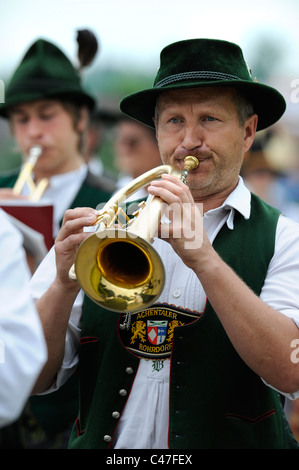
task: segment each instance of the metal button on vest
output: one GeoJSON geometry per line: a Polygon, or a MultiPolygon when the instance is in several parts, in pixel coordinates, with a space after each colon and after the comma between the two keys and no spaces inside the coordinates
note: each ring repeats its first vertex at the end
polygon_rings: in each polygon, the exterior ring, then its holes
{"type": "Polygon", "coordinates": [[[180,297],[181,293],[181,289],[177,288],[173,291],[173,296],[177,298],[178,297],[180,297]]]}
{"type": "Polygon", "coordinates": [[[127,367],[125,371],[126,371],[126,373],[130,375],[131,374],[133,373],[133,368],[131,367],[127,367]]]}
{"type": "Polygon", "coordinates": [[[120,413],[118,411],[114,411],[112,414],[112,417],[116,419],[118,419],[120,417],[120,413]]]}
{"type": "Polygon", "coordinates": [[[112,438],[110,435],[105,435],[104,437],[104,441],[107,442],[111,442],[112,438]]]}
{"type": "Polygon", "coordinates": [[[127,394],[127,391],[125,389],[121,389],[119,392],[119,395],[124,396],[128,395],[127,394]]]}

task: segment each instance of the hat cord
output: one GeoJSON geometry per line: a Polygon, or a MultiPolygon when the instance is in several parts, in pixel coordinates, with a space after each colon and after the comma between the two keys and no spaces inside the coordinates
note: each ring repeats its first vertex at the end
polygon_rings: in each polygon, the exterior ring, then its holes
{"type": "Polygon", "coordinates": [[[156,83],[154,87],[157,88],[162,87],[181,80],[185,80],[197,78],[205,79],[224,80],[237,80],[239,81],[243,79],[234,75],[219,72],[209,71],[192,71],[190,72],[185,72],[177,74],[172,75],[163,79],[156,83]]]}

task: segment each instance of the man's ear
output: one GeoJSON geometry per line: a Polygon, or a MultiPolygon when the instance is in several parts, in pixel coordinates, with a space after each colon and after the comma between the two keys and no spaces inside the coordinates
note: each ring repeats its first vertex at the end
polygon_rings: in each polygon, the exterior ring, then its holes
{"type": "Polygon", "coordinates": [[[246,121],[244,127],[244,152],[247,152],[250,148],[253,142],[255,137],[258,120],[258,118],[257,114],[252,114],[246,121]]]}

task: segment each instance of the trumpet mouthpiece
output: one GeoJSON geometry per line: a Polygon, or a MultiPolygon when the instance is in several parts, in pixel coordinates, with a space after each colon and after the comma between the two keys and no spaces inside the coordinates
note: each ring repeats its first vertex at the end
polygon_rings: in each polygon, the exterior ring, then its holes
{"type": "Polygon", "coordinates": [[[39,145],[35,145],[31,147],[29,152],[30,156],[35,157],[39,157],[41,155],[42,151],[42,147],[39,145]]]}
{"type": "Polygon", "coordinates": [[[198,160],[196,157],[192,156],[186,156],[184,160],[184,169],[189,172],[190,171],[197,168],[199,164],[198,160]]]}

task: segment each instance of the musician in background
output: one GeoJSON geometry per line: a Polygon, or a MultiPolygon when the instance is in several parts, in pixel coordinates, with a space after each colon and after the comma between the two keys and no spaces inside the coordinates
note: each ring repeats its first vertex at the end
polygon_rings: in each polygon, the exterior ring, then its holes
{"type": "Polygon", "coordinates": [[[226,41],[207,39],[193,39],[170,44],[161,52],[161,63],[153,87],[122,99],[121,108],[124,113],[150,126],[155,126],[162,161],[183,170],[185,156],[191,155],[198,160],[198,167],[188,173],[187,184],[169,173],[149,185],[148,192],[163,199],[169,208],[168,236],[162,227],[153,245],[161,256],[166,272],[165,288],[155,303],[139,313],[127,314],[111,312],[91,301],[69,277],[77,246],[88,235],[81,230],[95,221],[96,213],[92,208],[78,208],[66,213],[55,247],[41,264],[32,279],[32,290],[48,338],[49,360],[34,390],[50,392],[62,385],[80,364],[80,407],[70,440],[70,448],[134,449],[261,448],[298,448],[282,409],[284,396],[294,399],[299,396],[298,340],[299,336],[299,226],[248,191],[239,175],[244,155],[252,145],[257,130],[265,129],[279,120],[285,110],[285,100],[278,91],[253,79],[239,46],[226,41]]]}
{"type": "MultiPolygon", "coordinates": [[[[0,115],[8,120],[16,142],[25,159],[33,145],[41,145],[42,153],[37,161],[33,171],[33,179],[35,183],[42,178],[47,178],[48,184],[41,198],[54,204],[53,239],[57,235],[65,210],[69,208],[80,206],[96,207],[109,199],[114,188],[104,177],[94,175],[90,172],[84,159],[85,138],[88,127],[89,116],[96,102],[83,88],[80,75],[71,62],[56,45],[43,39],[38,39],[29,48],[14,73],[6,90],[5,102],[0,106],[0,115]]],[[[65,446],[59,440],[63,437],[59,431],[66,429],[76,416],[78,404],[78,393],[76,376],[73,381],[53,397],[38,397],[30,400],[30,406],[46,434],[46,444],[43,437],[41,445],[49,445],[58,446],[65,446]]],[[[84,30],[78,33],[78,55],[83,66],[91,62],[93,55],[90,51],[96,51],[95,37],[89,32],[84,30]]],[[[12,189],[19,175],[19,171],[0,176],[0,198],[27,198],[29,193],[28,186],[25,185],[20,196],[15,196],[12,189]]],[[[35,442],[35,429],[33,428],[32,439],[27,437],[30,422],[25,431],[25,441],[29,441],[29,446],[39,445],[39,441],[35,442]]],[[[13,445],[23,447],[23,442],[17,443],[17,436],[13,445]]]]}
{"type": "MultiPolygon", "coordinates": [[[[9,119],[11,129],[17,145],[25,160],[32,146],[37,144],[42,147],[42,154],[38,159],[33,171],[33,178],[35,183],[44,178],[49,181],[41,198],[54,204],[53,237],[57,235],[65,209],[84,205],[95,207],[108,199],[115,185],[101,176],[96,176],[89,171],[84,158],[86,134],[88,130],[89,116],[95,104],[94,99],[83,89],[78,72],[69,60],[57,46],[40,38],[32,44],[14,73],[6,90],[5,102],[0,107],[0,116],[9,119]]],[[[20,196],[16,196],[11,189],[3,189],[13,187],[19,174],[19,170],[8,174],[0,175],[0,199],[9,198],[28,197],[30,193],[29,186],[25,185],[20,196]]],[[[84,42],[84,49],[88,49],[89,44],[81,40],[78,48],[84,42]]]]}
{"type": "MultiPolygon", "coordinates": [[[[119,178],[117,182],[117,190],[123,187],[129,182],[146,172],[162,164],[161,158],[154,129],[151,128],[137,121],[122,115],[118,118],[115,130],[116,135],[114,149],[115,161],[115,165],[119,172],[119,178]]],[[[130,198],[127,200],[146,198],[148,195],[146,188],[142,188],[130,198]]]]}

